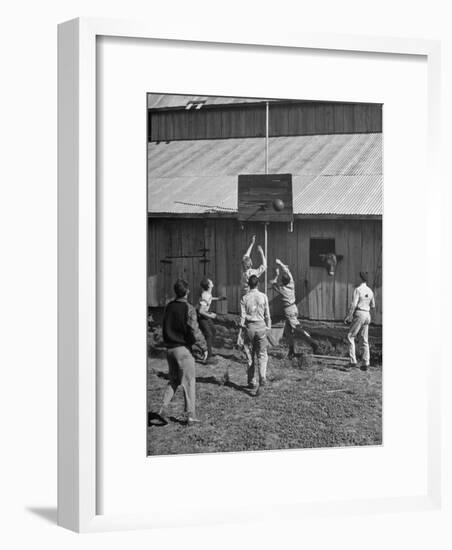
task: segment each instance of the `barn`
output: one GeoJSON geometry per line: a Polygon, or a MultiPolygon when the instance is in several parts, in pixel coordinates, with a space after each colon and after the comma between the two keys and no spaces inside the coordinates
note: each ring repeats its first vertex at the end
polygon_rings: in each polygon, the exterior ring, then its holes
{"type": "MultiPolygon", "coordinates": [[[[267,257],[271,276],[276,257],[290,265],[296,284],[297,305],[301,317],[317,320],[338,321],[345,317],[359,271],[368,271],[370,284],[376,293],[376,312],[373,322],[382,323],[382,106],[378,104],[231,98],[148,94],[148,304],[152,307],[164,306],[171,297],[174,280],[181,276],[189,281],[196,299],[200,280],[205,273],[214,280],[217,294],[225,295],[228,300],[216,304],[219,312],[238,313],[240,304],[240,262],[252,235],[256,234],[258,243],[264,243],[264,226],[262,222],[238,221],[237,200],[238,176],[246,174],[292,174],[294,223],[272,222],[267,227],[268,242],[267,257]],[[329,275],[318,255],[331,251],[341,258],[333,276],[329,275]]],[[[269,297],[273,313],[280,312],[278,299],[270,289],[269,297]]],[[[253,262],[258,262],[258,254],[253,250],[253,262]]]]}

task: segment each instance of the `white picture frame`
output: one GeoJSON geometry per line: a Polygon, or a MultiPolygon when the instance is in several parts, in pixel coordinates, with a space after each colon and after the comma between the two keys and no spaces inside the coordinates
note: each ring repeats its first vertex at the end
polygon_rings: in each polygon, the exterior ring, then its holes
{"type": "MultiPolygon", "coordinates": [[[[204,44],[218,43],[263,46],[268,51],[278,47],[338,51],[357,54],[365,52],[387,54],[424,56],[427,64],[428,94],[428,167],[431,180],[429,193],[441,193],[441,184],[439,168],[441,97],[441,47],[439,42],[426,40],[309,34],[294,35],[276,31],[270,38],[255,30],[245,36],[230,30],[219,35],[210,31],[188,31],[175,37],[159,30],[158,24],[150,25],[136,22],[81,18],[61,24],[58,30],[58,115],[59,148],[58,155],[58,286],[58,331],[58,523],[62,526],[80,532],[174,525],[170,517],[152,518],[145,514],[125,515],[99,514],[98,482],[102,475],[98,459],[97,418],[98,412],[97,385],[101,383],[96,370],[97,354],[96,338],[98,329],[96,284],[97,274],[96,248],[97,244],[96,131],[97,126],[96,111],[96,42],[98,37],[109,37],[198,42],[204,44]]],[[[312,514],[331,514],[366,510],[370,512],[438,509],[441,505],[442,491],[441,421],[442,417],[440,382],[441,358],[439,352],[432,352],[431,374],[429,378],[427,491],[421,495],[341,502],[302,503],[289,509],[291,517],[306,517],[312,514]]],[[[245,521],[254,517],[252,511],[244,508],[230,518],[245,521]]],[[[438,237],[439,225],[431,229],[433,238],[438,237]]]]}

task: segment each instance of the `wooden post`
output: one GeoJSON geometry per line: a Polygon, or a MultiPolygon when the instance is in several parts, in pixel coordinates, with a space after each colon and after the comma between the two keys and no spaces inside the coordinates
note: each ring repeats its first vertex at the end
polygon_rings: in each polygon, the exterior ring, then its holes
{"type": "Polygon", "coordinates": [[[267,296],[267,292],[268,266],[267,252],[268,248],[268,240],[267,227],[270,223],[266,222],[264,224],[264,251],[265,259],[267,263],[267,268],[264,273],[264,281],[265,289],[264,291],[267,296]]]}
{"type": "MultiPolygon", "coordinates": [[[[266,126],[265,149],[265,174],[268,174],[269,156],[269,103],[270,102],[266,101],[266,126]]],[[[268,222],[264,222],[264,253],[266,261],[268,262],[268,237],[267,230],[268,222]]],[[[268,264],[264,274],[265,295],[266,294],[267,296],[268,264]]]]}
{"type": "Polygon", "coordinates": [[[267,100],[266,105],[266,128],[265,149],[265,174],[268,174],[268,170],[269,148],[269,103],[267,100]]]}

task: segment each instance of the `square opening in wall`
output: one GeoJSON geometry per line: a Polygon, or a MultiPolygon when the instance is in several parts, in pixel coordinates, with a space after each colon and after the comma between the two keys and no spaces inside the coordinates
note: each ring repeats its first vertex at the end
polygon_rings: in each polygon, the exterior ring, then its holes
{"type": "Polygon", "coordinates": [[[324,263],[321,258],[321,254],[335,253],[335,239],[327,238],[310,238],[310,267],[324,267],[324,263]]]}

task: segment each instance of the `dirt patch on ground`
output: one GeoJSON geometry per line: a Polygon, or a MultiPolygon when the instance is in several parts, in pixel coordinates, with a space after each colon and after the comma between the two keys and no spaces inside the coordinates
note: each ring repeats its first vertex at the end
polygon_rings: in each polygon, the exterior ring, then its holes
{"type": "MultiPolygon", "coordinates": [[[[234,347],[237,331],[235,317],[229,316],[222,322],[216,324],[217,336],[215,340],[218,364],[214,366],[197,364],[197,414],[202,421],[200,425],[188,427],[183,423],[183,394],[179,389],[170,406],[170,423],[164,427],[155,422],[155,414],[159,409],[167,381],[168,370],[159,325],[155,320],[150,328],[148,372],[148,453],[152,455],[326,447],[357,445],[377,445],[382,443],[382,406],[381,328],[372,326],[370,338],[373,366],[367,371],[345,368],[346,360],[311,358],[310,362],[304,359],[310,355],[310,348],[302,342],[297,342],[298,356],[292,360],[285,359],[287,351],[284,341],[269,350],[268,383],[262,394],[257,397],[246,386],[246,369],[241,352],[234,347]]],[[[310,321],[304,323],[305,328],[319,341],[323,354],[346,358],[347,348],[344,340],[347,330],[342,324],[316,323],[310,321]]]]}

